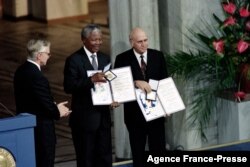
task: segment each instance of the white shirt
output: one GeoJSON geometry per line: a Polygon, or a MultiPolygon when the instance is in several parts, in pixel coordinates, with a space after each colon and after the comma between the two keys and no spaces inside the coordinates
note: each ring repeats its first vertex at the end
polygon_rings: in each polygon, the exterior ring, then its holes
{"type": "Polygon", "coordinates": [[[134,49],[133,52],[134,50],[134,54],[135,54],[140,66],[141,66],[141,57],[139,56],[143,55],[145,57],[143,58],[146,64],[147,64],[147,51],[142,54],[137,53],[134,49]]]}
{"type": "Polygon", "coordinates": [[[95,59],[98,67],[98,64],[97,53],[91,53],[84,45],[83,47],[89,59],[90,63],[92,63],[92,57],[90,56],[95,55],[95,59]]]}

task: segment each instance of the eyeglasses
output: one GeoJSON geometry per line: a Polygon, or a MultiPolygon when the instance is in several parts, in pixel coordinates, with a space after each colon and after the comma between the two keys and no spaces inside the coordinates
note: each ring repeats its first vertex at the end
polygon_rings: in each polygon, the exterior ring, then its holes
{"type": "Polygon", "coordinates": [[[48,55],[50,58],[51,54],[52,53],[46,52],[37,52],[40,53],[44,53],[48,55]]]}

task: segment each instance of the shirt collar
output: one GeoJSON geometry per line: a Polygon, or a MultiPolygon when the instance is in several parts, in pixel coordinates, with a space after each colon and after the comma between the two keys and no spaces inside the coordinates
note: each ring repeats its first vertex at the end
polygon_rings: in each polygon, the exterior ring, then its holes
{"type": "Polygon", "coordinates": [[[27,59],[27,61],[37,66],[40,71],[41,71],[41,68],[39,64],[34,61],[30,59],[27,59]]]}
{"type": "Polygon", "coordinates": [[[133,48],[133,51],[138,61],[140,62],[141,60],[140,56],[143,55],[144,57],[144,61],[147,62],[147,51],[142,54],[137,53],[133,48]]]}
{"type": "Polygon", "coordinates": [[[97,54],[95,53],[91,53],[84,45],[83,47],[86,53],[90,60],[91,56],[92,55],[96,55],[97,57],[97,54]]]}

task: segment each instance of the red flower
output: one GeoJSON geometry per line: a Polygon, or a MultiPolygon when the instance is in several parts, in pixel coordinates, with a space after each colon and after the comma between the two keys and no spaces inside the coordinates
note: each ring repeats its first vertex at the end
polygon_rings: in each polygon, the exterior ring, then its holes
{"type": "Polygon", "coordinates": [[[244,8],[241,8],[239,11],[241,17],[246,17],[250,16],[250,11],[249,13],[248,9],[244,8]]]}
{"type": "Polygon", "coordinates": [[[229,17],[225,20],[223,25],[226,26],[231,25],[235,25],[236,23],[236,19],[233,17],[231,16],[229,17]]]}
{"type": "Polygon", "coordinates": [[[246,95],[246,93],[242,91],[237,91],[239,92],[235,92],[234,94],[236,101],[239,101],[240,103],[240,101],[245,99],[246,95]]]}
{"type": "Polygon", "coordinates": [[[238,52],[241,53],[247,50],[247,49],[249,45],[248,43],[242,40],[240,40],[237,45],[238,52]]]}
{"type": "Polygon", "coordinates": [[[236,5],[230,2],[228,3],[222,3],[222,6],[224,10],[225,11],[230,14],[233,14],[236,10],[236,5]]]}
{"type": "Polygon", "coordinates": [[[213,44],[212,42],[214,49],[215,49],[217,53],[223,53],[224,49],[224,42],[221,38],[221,40],[213,41],[213,44]]]}

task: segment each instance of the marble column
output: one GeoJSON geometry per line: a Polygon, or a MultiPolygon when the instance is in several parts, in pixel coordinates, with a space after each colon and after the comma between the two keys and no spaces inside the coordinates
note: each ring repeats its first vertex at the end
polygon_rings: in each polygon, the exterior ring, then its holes
{"type": "MultiPolygon", "coordinates": [[[[211,24],[215,24],[213,21],[212,15],[214,12],[218,16],[222,16],[222,10],[220,5],[220,1],[216,0],[159,0],[159,19],[160,35],[161,45],[160,43],[161,50],[167,53],[173,53],[178,50],[185,51],[194,48],[190,42],[186,37],[186,35],[191,35],[189,30],[196,32],[207,30],[207,26],[214,26],[211,24]]],[[[188,126],[187,119],[190,112],[191,106],[187,106],[185,111],[174,114],[168,119],[166,127],[167,131],[167,141],[170,145],[172,150],[178,146],[178,145],[182,145],[185,149],[191,149],[198,148],[209,145],[213,144],[217,144],[217,137],[216,114],[213,118],[212,116],[210,125],[206,128],[206,134],[208,138],[208,142],[204,142],[198,134],[198,130],[194,128],[190,129],[188,126]]],[[[194,86],[198,86],[191,83],[180,83],[176,80],[175,80],[178,88],[184,99],[187,105],[192,99],[191,97],[192,91],[194,86]]]]}
{"type": "MultiPolygon", "coordinates": [[[[160,44],[159,43],[159,36],[158,11],[158,0],[111,0],[109,2],[109,10],[111,42],[111,53],[112,61],[114,62],[116,55],[126,50],[131,48],[129,42],[129,34],[132,28],[136,27],[140,27],[145,30],[149,37],[149,44],[151,48],[159,49],[160,44]]],[[[123,105],[114,111],[114,118],[115,140],[115,149],[117,158],[131,158],[131,154],[127,130],[124,124],[123,117],[123,105]]]]}

